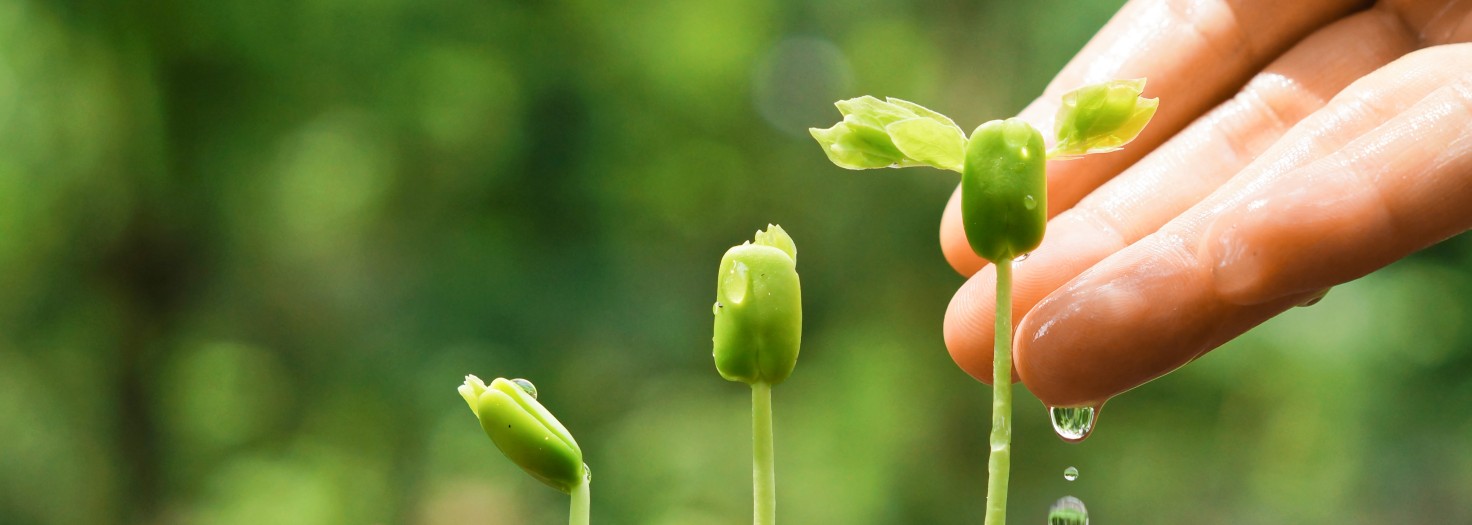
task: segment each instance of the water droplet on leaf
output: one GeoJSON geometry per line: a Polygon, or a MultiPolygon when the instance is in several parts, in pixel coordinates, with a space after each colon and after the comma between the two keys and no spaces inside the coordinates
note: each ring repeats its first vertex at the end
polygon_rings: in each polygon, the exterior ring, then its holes
{"type": "Polygon", "coordinates": [[[528,380],[519,378],[509,380],[516,385],[534,399],[538,397],[538,392],[533,383],[528,380]]]}
{"type": "Polygon", "coordinates": [[[1097,407],[1049,407],[1050,417],[1053,427],[1058,436],[1065,441],[1072,443],[1081,442],[1090,435],[1095,425],[1097,407]]]}
{"type": "Polygon", "coordinates": [[[1072,496],[1066,496],[1056,501],[1049,509],[1048,520],[1048,525],[1087,525],[1089,520],[1087,510],[1082,501],[1072,496]]]}

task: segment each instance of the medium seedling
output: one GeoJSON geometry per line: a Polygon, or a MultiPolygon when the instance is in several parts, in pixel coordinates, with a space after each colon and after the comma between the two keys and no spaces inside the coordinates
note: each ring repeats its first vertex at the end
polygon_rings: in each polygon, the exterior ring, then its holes
{"type": "Polygon", "coordinates": [[[986,525],[1005,524],[1011,441],[1011,384],[1012,356],[1011,288],[1013,260],[1040,246],[1047,222],[1046,161],[1118,150],[1137,136],[1154,114],[1159,100],[1142,98],[1144,78],[1089,85],[1066,94],[1055,122],[1055,146],[1046,150],[1042,132],[1021,119],[994,120],[981,125],[968,137],[949,117],[914,103],[894,98],[883,100],[868,96],[836,102],[844,119],[830,128],[809,130],[835,165],[849,169],[925,166],[961,173],[962,222],[972,251],[996,266],[996,303],[993,372],[993,413],[988,470],[986,525]]]}

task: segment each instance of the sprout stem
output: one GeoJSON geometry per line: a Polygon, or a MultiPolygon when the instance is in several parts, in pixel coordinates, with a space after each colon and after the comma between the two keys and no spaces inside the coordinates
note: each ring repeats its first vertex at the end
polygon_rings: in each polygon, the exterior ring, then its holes
{"type": "Polygon", "coordinates": [[[988,465],[988,487],[985,525],[1004,525],[1006,520],[1006,505],[1010,465],[1012,378],[1011,344],[1012,340],[1011,303],[1012,260],[1006,259],[994,262],[997,276],[993,381],[993,424],[990,439],[991,450],[988,465]]]}
{"type": "Polygon", "coordinates": [[[571,500],[569,518],[569,525],[589,525],[590,503],[590,481],[585,477],[584,481],[573,488],[570,494],[571,500]]]}
{"type": "Polygon", "coordinates": [[[773,435],[773,423],[771,401],[771,385],[763,381],[752,382],[753,438],[753,478],[754,500],[754,525],[776,525],[775,508],[776,504],[773,435]]]}

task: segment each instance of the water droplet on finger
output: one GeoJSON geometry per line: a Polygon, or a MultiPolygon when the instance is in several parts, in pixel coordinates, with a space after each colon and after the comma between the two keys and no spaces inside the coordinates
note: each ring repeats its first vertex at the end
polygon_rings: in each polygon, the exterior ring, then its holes
{"type": "Polygon", "coordinates": [[[1309,307],[1318,304],[1327,294],[1332,288],[1325,288],[1298,305],[1300,307],[1309,307]]]}
{"type": "Polygon", "coordinates": [[[1098,407],[1050,407],[1049,410],[1051,422],[1056,434],[1065,441],[1072,443],[1077,443],[1082,441],[1090,435],[1095,425],[1098,407]]]}

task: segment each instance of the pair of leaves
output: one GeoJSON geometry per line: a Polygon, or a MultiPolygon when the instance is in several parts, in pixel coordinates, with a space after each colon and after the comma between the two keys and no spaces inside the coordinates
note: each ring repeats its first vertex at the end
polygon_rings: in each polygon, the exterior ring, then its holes
{"type": "Polygon", "coordinates": [[[1118,150],[1136,137],[1152,117],[1158,106],[1158,99],[1141,99],[1146,80],[1119,80],[1086,86],[1065,94],[1055,120],[1057,144],[1049,154],[1053,157],[1072,157],[1118,150]]]}
{"type": "Polygon", "coordinates": [[[966,143],[965,133],[950,118],[917,104],[896,98],[880,100],[870,95],[841,101],[835,104],[844,116],[843,120],[828,129],[810,128],[811,134],[823,147],[830,160],[840,167],[856,170],[889,167],[929,166],[961,173],[966,143]]]}
{"type": "MultiPolygon", "coordinates": [[[[854,170],[890,167],[930,166],[962,173],[968,140],[964,133],[950,118],[917,104],[894,98],[880,100],[868,95],[835,103],[845,118],[828,129],[810,128],[811,134],[823,147],[830,160],[840,167],[854,170]]],[[[1111,81],[1085,86],[1065,94],[1055,121],[1056,144],[1047,156],[1066,158],[1118,150],[1136,137],[1153,116],[1158,106],[1158,99],[1141,98],[1146,79],[1111,81]]]]}

